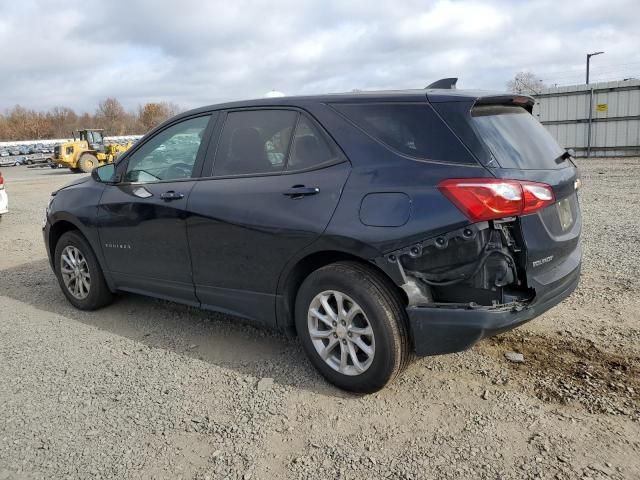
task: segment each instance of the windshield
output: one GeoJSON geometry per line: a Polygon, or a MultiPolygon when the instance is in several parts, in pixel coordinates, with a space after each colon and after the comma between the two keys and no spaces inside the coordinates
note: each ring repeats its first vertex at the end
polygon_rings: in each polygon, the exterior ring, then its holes
{"type": "Polygon", "coordinates": [[[502,168],[529,169],[557,169],[569,166],[570,162],[556,161],[565,151],[545,128],[529,113],[520,106],[512,106],[490,105],[486,106],[477,106],[472,109],[473,124],[495,159],[502,168]]]}
{"type": "Polygon", "coordinates": [[[88,132],[89,140],[90,144],[101,144],[103,140],[102,132],[95,131],[91,132],[92,131],[88,132]]]}

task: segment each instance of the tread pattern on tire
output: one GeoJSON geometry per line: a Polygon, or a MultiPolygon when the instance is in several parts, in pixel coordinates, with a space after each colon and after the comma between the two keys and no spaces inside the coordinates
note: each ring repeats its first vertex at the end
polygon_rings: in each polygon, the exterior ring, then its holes
{"type": "Polygon", "coordinates": [[[91,158],[93,164],[95,169],[99,164],[98,160],[96,156],[90,153],[83,153],[80,157],[78,161],[78,164],[79,170],[85,173],[90,173],[92,169],[88,170],[86,169],[84,164],[83,159],[91,158]]]}
{"type": "Polygon", "coordinates": [[[379,390],[396,379],[407,367],[413,358],[413,354],[408,325],[408,321],[403,300],[400,294],[395,290],[395,286],[382,274],[373,268],[357,261],[341,261],[326,265],[311,273],[305,281],[309,280],[314,281],[314,277],[324,272],[352,278],[356,277],[359,285],[365,289],[367,293],[381,308],[387,317],[390,330],[392,355],[395,360],[392,365],[392,369],[384,384],[372,391],[379,390]]]}
{"type": "Polygon", "coordinates": [[[56,269],[55,274],[65,295],[73,305],[77,308],[85,310],[95,310],[103,307],[112,302],[112,294],[107,285],[99,262],[90,244],[80,232],[76,230],[72,230],[65,233],[59,238],[55,248],[55,257],[54,264],[56,269]],[[98,292],[92,303],[85,306],[77,305],[78,302],[73,300],[68,293],[62,281],[59,271],[59,248],[62,242],[69,238],[78,246],[79,246],[85,258],[90,259],[91,263],[95,263],[92,274],[92,288],[98,292]]]}
{"type": "Polygon", "coordinates": [[[393,335],[396,340],[396,353],[400,354],[400,360],[394,372],[389,379],[389,383],[396,379],[408,366],[411,362],[413,357],[408,325],[408,321],[406,317],[405,308],[399,294],[393,291],[389,281],[378,271],[361,263],[354,261],[344,261],[331,265],[338,266],[344,266],[358,272],[372,282],[378,292],[378,296],[383,298],[386,304],[390,305],[392,309],[389,313],[391,317],[396,319],[396,322],[391,322],[392,329],[397,330],[398,335],[393,335]]]}

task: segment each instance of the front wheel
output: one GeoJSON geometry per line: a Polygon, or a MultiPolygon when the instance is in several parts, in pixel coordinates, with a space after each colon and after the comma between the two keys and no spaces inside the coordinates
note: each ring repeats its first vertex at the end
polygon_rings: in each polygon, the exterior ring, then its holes
{"type": "Polygon", "coordinates": [[[313,364],[327,380],[342,389],[362,393],[371,393],[381,389],[403,371],[409,363],[411,356],[406,313],[399,296],[384,276],[372,268],[356,262],[339,262],[320,268],[307,277],[298,291],[295,310],[296,327],[306,352],[313,364]]]}
{"type": "Polygon", "coordinates": [[[90,153],[85,153],[80,156],[78,163],[78,166],[81,171],[85,173],[91,173],[93,169],[97,167],[99,164],[98,160],[96,156],[90,153]]]}
{"type": "Polygon", "coordinates": [[[112,294],[107,285],[100,266],[94,253],[86,239],[79,232],[71,231],[62,235],[56,245],[54,262],[55,270],[61,289],[71,304],[82,310],[94,310],[109,304],[112,300],[112,294]]]}

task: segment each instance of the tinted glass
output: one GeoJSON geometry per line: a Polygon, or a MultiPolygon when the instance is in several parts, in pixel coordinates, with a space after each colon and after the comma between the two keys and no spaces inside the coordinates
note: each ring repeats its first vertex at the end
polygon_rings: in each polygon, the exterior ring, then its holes
{"type": "Polygon", "coordinates": [[[565,152],[552,136],[534,117],[521,107],[515,106],[479,106],[472,110],[472,121],[478,132],[500,166],[504,168],[533,169],[556,169],[570,166],[569,162],[558,162],[554,161],[565,152]]]}
{"type": "Polygon", "coordinates": [[[336,160],[337,154],[334,148],[327,140],[325,136],[313,123],[302,115],[297,125],[292,145],[292,151],[287,166],[287,170],[297,170],[309,168],[336,160]]]}
{"type": "Polygon", "coordinates": [[[135,182],[148,182],[189,178],[193,176],[193,169],[202,138],[210,117],[204,116],[183,121],[164,130],[150,139],[129,157],[125,180],[135,182]]]}
{"type": "Polygon", "coordinates": [[[333,106],[344,114],[370,135],[403,154],[416,158],[461,163],[476,163],[473,158],[457,138],[427,103],[413,104],[390,104],[337,104],[333,106]]]}
{"type": "Polygon", "coordinates": [[[282,110],[256,110],[252,111],[231,112],[227,116],[221,136],[213,167],[213,176],[274,173],[278,173],[283,170],[297,116],[297,112],[282,110]]]}

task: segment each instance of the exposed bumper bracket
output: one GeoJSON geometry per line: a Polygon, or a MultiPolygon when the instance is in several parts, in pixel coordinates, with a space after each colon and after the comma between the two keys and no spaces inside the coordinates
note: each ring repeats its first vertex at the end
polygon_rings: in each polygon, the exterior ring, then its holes
{"type": "Polygon", "coordinates": [[[478,306],[456,307],[448,305],[409,306],[407,309],[415,352],[419,356],[434,355],[458,352],[469,348],[481,339],[512,329],[538,316],[556,305],[570,295],[578,285],[580,274],[580,264],[576,269],[560,280],[544,294],[535,298],[529,304],[517,303],[493,307],[478,306]]]}

